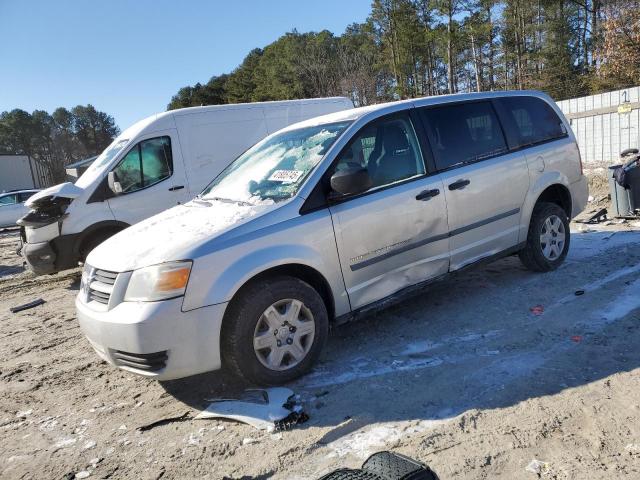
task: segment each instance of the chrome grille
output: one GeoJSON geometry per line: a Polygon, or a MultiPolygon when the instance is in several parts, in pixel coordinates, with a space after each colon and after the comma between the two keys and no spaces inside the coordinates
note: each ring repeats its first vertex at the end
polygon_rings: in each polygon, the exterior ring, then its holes
{"type": "Polygon", "coordinates": [[[93,269],[90,274],[89,283],[88,300],[93,301],[107,305],[109,301],[118,273],[97,269],[93,269]]]}
{"type": "Polygon", "coordinates": [[[99,281],[106,284],[113,285],[117,276],[117,272],[111,272],[103,270],[96,269],[94,273],[94,280],[99,281]]]}

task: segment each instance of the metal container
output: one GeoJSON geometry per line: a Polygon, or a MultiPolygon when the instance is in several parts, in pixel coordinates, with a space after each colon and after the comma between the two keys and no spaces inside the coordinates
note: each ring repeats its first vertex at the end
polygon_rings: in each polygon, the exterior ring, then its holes
{"type": "MultiPolygon", "coordinates": [[[[635,215],[631,204],[630,191],[618,184],[614,176],[614,171],[619,168],[623,168],[623,165],[616,165],[609,167],[609,184],[612,206],[612,213],[617,217],[627,217],[635,215]]],[[[639,184],[636,198],[640,201],[640,186],[639,184]]],[[[640,177],[639,175],[638,181],[640,181],[640,177]]],[[[638,171],[639,169],[634,169],[638,171]]]]}

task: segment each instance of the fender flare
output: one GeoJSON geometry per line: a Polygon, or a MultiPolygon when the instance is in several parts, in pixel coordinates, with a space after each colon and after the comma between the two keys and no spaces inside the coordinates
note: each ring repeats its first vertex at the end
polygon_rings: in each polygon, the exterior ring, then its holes
{"type": "Polygon", "coordinates": [[[571,195],[570,184],[566,175],[557,171],[550,172],[546,172],[539,176],[534,184],[530,186],[524,201],[522,210],[520,235],[519,242],[525,241],[528,233],[529,225],[534,208],[541,196],[548,188],[556,185],[566,189],[572,202],[573,200],[571,195]]]}
{"type": "Polygon", "coordinates": [[[130,226],[130,225],[124,222],[116,220],[105,220],[93,224],[88,227],[79,234],[75,242],[73,250],[75,254],[79,254],[83,243],[95,233],[101,230],[106,230],[115,229],[122,230],[130,226]]]}

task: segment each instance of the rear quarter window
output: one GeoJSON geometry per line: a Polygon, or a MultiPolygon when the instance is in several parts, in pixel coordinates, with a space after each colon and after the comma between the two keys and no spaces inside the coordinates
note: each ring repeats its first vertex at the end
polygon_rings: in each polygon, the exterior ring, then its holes
{"type": "Polygon", "coordinates": [[[562,121],[553,109],[544,101],[535,97],[526,97],[504,97],[499,100],[506,112],[515,127],[517,139],[517,143],[516,148],[533,145],[559,138],[565,137],[567,132],[562,121]]]}

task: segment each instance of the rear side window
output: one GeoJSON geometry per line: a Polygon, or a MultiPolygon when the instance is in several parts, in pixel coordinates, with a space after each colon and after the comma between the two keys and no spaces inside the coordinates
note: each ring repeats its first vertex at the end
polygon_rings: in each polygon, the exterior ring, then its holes
{"type": "Polygon", "coordinates": [[[497,117],[490,102],[472,102],[421,109],[421,114],[429,137],[437,169],[442,170],[492,157],[507,152],[507,145],[497,117]]]}
{"type": "Polygon", "coordinates": [[[539,98],[522,96],[524,97],[504,97],[499,100],[517,128],[518,143],[515,147],[521,147],[528,146],[566,136],[567,132],[561,120],[552,108],[545,102],[539,98]]]}

